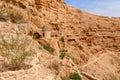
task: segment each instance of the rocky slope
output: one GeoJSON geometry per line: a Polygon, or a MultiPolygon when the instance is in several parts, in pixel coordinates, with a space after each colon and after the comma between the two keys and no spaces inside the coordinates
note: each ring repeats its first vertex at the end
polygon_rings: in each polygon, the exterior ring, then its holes
{"type": "Polygon", "coordinates": [[[99,16],[88,13],[66,5],[63,0],[0,0],[0,9],[2,13],[0,15],[0,31],[2,32],[11,34],[12,33],[16,34],[15,31],[20,31],[30,37],[32,36],[32,34],[36,33],[40,36],[36,39],[36,44],[45,44],[49,43],[53,50],[54,50],[52,55],[42,49],[43,50],[35,50],[37,54],[33,57],[34,59],[30,62],[34,62],[34,66],[30,69],[17,71],[7,72],[0,73],[0,79],[3,80],[33,80],[31,79],[40,80],[61,80],[61,75],[63,78],[63,76],[67,77],[72,72],[77,72],[82,75],[85,80],[93,80],[84,74],[84,73],[88,73],[91,77],[96,78],[101,80],[106,76],[108,76],[108,74],[115,74],[115,76],[120,76],[120,32],[120,18],[111,18],[103,16],[99,16]],[[22,15],[24,19],[27,23],[21,23],[21,21],[17,22],[19,19],[9,17],[8,16],[6,20],[6,15],[10,15],[10,12],[16,13],[22,15]],[[60,66],[60,69],[58,75],[53,69],[49,68],[48,69],[48,64],[54,62],[60,66]],[[65,52],[68,54],[67,55],[63,60],[59,59],[59,54],[60,56],[61,52],[65,52]],[[5,16],[5,17],[1,17],[1,16],[5,16]]]}

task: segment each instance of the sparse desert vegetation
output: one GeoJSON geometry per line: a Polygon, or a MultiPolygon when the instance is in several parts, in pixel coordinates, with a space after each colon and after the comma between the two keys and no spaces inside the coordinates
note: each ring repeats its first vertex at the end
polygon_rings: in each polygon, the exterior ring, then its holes
{"type": "Polygon", "coordinates": [[[61,77],[62,80],[82,80],[81,76],[77,73],[76,72],[74,73],[70,73],[69,77],[61,77]]]}
{"type": "Polygon", "coordinates": [[[69,77],[70,79],[75,80],[82,80],[81,76],[77,73],[71,73],[69,77]]]}
{"type": "Polygon", "coordinates": [[[48,67],[51,69],[53,69],[57,76],[59,74],[60,68],[59,64],[57,62],[53,62],[51,63],[50,63],[48,67]]]}
{"type": "Polygon", "coordinates": [[[61,52],[59,57],[62,59],[67,55],[66,52],[61,52]]]}
{"type": "Polygon", "coordinates": [[[93,80],[120,80],[119,76],[120,74],[120,18],[112,17],[99,16],[91,14],[82,10],[77,9],[73,6],[69,6],[62,0],[0,0],[0,80],[88,80],[86,79],[93,80]],[[110,72],[110,75],[106,74],[110,72]]]}
{"type": "Polygon", "coordinates": [[[0,11],[0,21],[12,21],[12,22],[20,24],[21,23],[27,23],[27,22],[24,18],[22,14],[19,12],[17,12],[13,10],[7,10],[9,11],[4,12],[6,11],[0,11]]]}
{"type": "Polygon", "coordinates": [[[19,33],[16,35],[10,35],[6,36],[5,34],[1,33],[0,34],[0,55],[4,57],[6,58],[4,59],[6,59],[8,63],[4,62],[6,63],[2,65],[4,66],[5,65],[9,66],[7,68],[11,70],[17,70],[21,68],[21,66],[27,67],[28,66],[24,64],[24,59],[25,61],[26,57],[31,55],[32,53],[32,51],[28,49],[27,51],[27,49],[29,45],[29,42],[25,36],[21,36],[19,33]]]}
{"type": "Polygon", "coordinates": [[[46,45],[43,45],[43,48],[49,52],[51,54],[53,54],[53,50],[48,42],[46,45]]]}

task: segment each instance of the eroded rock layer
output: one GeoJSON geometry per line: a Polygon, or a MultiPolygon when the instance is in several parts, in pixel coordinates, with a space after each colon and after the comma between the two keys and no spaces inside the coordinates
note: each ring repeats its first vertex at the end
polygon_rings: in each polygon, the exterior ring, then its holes
{"type": "MultiPolygon", "coordinates": [[[[13,11],[20,13],[27,22],[30,22],[24,26],[28,26],[32,24],[32,28],[29,29],[31,30],[27,32],[28,35],[32,35],[32,33],[36,32],[43,37],[41,41],[41,37],[37,40],[39,43],[43,43],[47,42],[51,44],[50,45],[54,50],[55,57],[60,55],[60,52],[66,52],[68,53],[68,57],[70,57],[76,65],[80,68],[90,62],[88,61],[91,60],[92,57],[107,53],[112,52],[117,56],[119,56],[120,48],[120,18],[114,18],[116,17],[111,18],[103,16],[99,16],[88,13],[66,5],[63,0],[0,0],[0,10],[4,12],[8,12],[13,11]],[[46,31],[41,30],[44,28],[46,31]]],[[[120,74],[119,68],[117,67],[115,71],[113,70],[114,73],[119,74],[120,74]]],[[[9,22],[14,21],[9,19],[8,19],[7,22],[11,21],[9,22]]],[[[110,57],[111,57],[110,53],[108,56],[110,55],[110,57]]],[[[5,30],[0,29],[3,31],[5,30]]],[[[96,76],[97,77],[100,75],[96,76]]],[[[49,79],[52,80],[54,79],[49,79]]]]}

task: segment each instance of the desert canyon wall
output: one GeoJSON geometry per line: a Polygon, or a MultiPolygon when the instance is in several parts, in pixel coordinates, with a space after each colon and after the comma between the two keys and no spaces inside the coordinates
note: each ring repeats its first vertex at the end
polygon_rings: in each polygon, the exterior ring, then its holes
{"type": "MultiPolygon", "coordinates": [[[[68,57],[70,57],[80,70],[83,68],[88,68],[86,72],[102,80],[103,75],[110,72],[113,73],[120,75],[120,25],[120,18],[112,17],[113,18],[102,16],[94,15],[81,10],[74,8],[76,7],[69,6],[62,0],[0,0],[0,10],[4,12],[10,11],[14,11],[20,13],[26,21],[31,25],[28,26],[33,27],[29,30],[28,31],[28,35],[32,36],[32,33],[36,32],[37,33],[41,36],[37,41],[41,44],[41,39],[43,39],[47,42],[51,44],[50,45],[54,50],[54,54],[55,56],[59,56],[61,51],[62,52],[66,52],[68,53],[68,57]],[[43,28],[47,28],[45,33],[43,37],[43,32],[41,31],[43,28]],[[111,60],[113,61],[111,63],[110,59],[111,60]],[[107,64],[105,66],[104,62],[105,63],[107,64]]],[[[8,22],[14,22],[14,21],[10,19],[6,21],[11,25],[7,25],[10,27],[13,25],[20,26],[20,24],[13,24],[8,22]]],[[[9,28],[7,32],[9,32],[13,29],[9,28]]],[[[69,72],[69,69],[66,70],[65,73],[69,72]]],[[[53,79],[44,79],[47,80],[55,80],[53,79]]],[[[5,31],[5,28],[0,30],[5,31]]],[[[29,79],[27,80],[31,80],[33,79],[29,79]]],[[[47,60],[47,58],[44,59],[47,60]]],[[[0,79],[3,80],[5,79],[0,79]]],[[[6,79],[9,80],[11,79],[6,79]]]]}

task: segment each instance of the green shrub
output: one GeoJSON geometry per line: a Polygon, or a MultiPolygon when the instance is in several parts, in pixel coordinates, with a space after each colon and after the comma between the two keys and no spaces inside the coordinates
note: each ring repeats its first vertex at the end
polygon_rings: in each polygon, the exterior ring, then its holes
{"type": "Polygon", "coordinates": [[[51,48],[49,43],[45,45],[43,45],[44,49],[48,51],[49,53],[53,54],[53,49],[51,48]]]}
{"type": "Polygon", "coordinates": [[[9,62],[9,64],[8,64],[10,68],[10,69],[15,70],[20,69],[20,66],[25,62],[23,61],[27,58],[26,57],[32,54],[31,50],[26,50],[27,46],[31,43],[26,39],[28,38],[22,37],[21,38],[19,34],[15,35],[17,36],[12,36],[8,35],[10,36],[6,38],[6,36],[5,35],[0,33],[0,55],[6,58],[9,62]]]}
{"type": "Polygon", "coordinates": [[[57,71],[59,71],[59,66],[60,65],[56,64],[53,63],[52,67],[57,71]]]}
{"type": "Polygon", "coordinates": [[[82,80],[81,76],[77,73],[71,73],[69,78],[72,80],[82,80]]]}
{"type": "Polygon", "coordinates": [[[40,36],[39,33],[33,33],[32,36],[33,39],[37,39],[41,37],[40,36]]]}
{"type": "Polygon", "coordinates": [[[61,77],[61,80],[70,80],[66,77],[61,77]]]}
{"type": "Polygon", "coordinates": [[[66,56],[66,52],[61,52],[60,56],[58,56],[62,59],[66,56]]]}
{"type": "Polygon", "coordinates": [[[55,63],[51,63],[49,66],[50,69],[54,69],[56,74],[58,74],[60,69],[58,63],[54,62],[55,63]]]}

